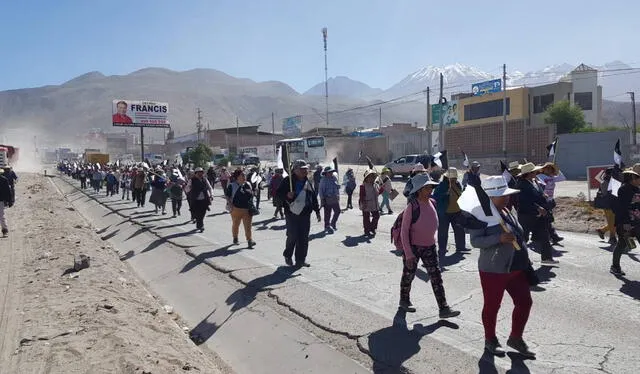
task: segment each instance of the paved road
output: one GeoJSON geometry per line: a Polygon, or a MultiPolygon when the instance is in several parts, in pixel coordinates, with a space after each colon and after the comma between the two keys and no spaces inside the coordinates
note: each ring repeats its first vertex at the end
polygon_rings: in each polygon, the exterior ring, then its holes
{"type": "MultiPolygon", "coordinates": [[[[445,323],[438,321],[435,302],[426,274],[420,271],[414,284],[412,299],[418,310],[415,314],[404,315],[397,313],[401,261],[391,250],[389,230],[396,215],[382,215],[378,237],[368,240],[362,237],[361,214],[355,210],[344,212],[339,221],[338,232],[328,235],[322,234],[322,224],[313,222],[309,261],[313,266],[286,277],[274,277],[283,263],[284,221],[271,219],[273,209],[269,202],[262,201],[262,214],[256,217],[253,225],[257,247],[251,251],[244,245],[231,248],[230,217],[222,211],[224,204],[218,188],[211,211],[205,221],[206,232],[184,236],[193,226],[185,223],[186,217],[155,216],[146,209],[136,209],[116,198],[98,197],[99,201],[127,214],[150,230],[186,243],[192,240],[206,241],[211,245],[189,249],[193,255],[235,279],[266,292],[282,306],[324,331],[351,340],[360,352],[365,352],[374,358],[373,372],[396,372],[401,368],[417,373],[428,372],[503,372],[510,369],[512,373],[637,373],[640,361],[636,355],[640,342],[640,281],[638,251],[622,258],[627,277],[617,279],[608,273],[611,255],[609,246],[590,235],[561,233],[566,238],[564,247],[556,247],[560,266],[538,268],[539,275],[544,281],[543,290],[533,293],[534,305],[525,337],[538,355],[538,361],[522,361],[515,353],[499,359],[483,356],[483,331],[480,319],[482,298],[476,264],[477,256],[474,251],[464,254],[449,252],[441,261],[446,269],[443,277],[449,303],[462,311],[461,316],[445,323]],[[250,259],[262,265],[248,268],[242,258],[250,259]]],[[[509,331],[511,301],[505,296],[503,311],[499,315],[498,335],[505,341],[509,331]]],[[[404,202],[400,196],[393,204],[394,211],[399,212],[404,202]]],[[[539,256],[532,252],[535,267],[539,267],[539,256]]]]}

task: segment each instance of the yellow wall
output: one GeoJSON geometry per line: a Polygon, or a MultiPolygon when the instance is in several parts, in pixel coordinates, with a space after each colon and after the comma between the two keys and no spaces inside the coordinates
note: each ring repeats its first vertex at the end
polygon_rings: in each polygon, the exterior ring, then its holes
{"type": "MultiPolygon", "coordinates": [[[[529,109],[528,90],[527,88],[517,88],[508,90],[507,91],[507,96],[510,101],[510,108],[509,115],[507,115],[507,120],[516,120],[528,118],[529,109]]],[[[503,92],[488,94],[480,96],[475,96],[459,100],[458,105],[458,113],[459,123],[455,126],[479,124],[501,120],[502,116],[496,117],[492,117],[467,121],[464,120],[464,106],[489,101],[498,100],[503,98],[503,92]]]]}

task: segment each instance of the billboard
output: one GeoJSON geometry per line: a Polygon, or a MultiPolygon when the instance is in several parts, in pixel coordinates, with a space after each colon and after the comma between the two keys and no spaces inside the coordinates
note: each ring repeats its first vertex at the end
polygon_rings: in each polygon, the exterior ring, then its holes
{"type": "Polygon", "coordinates": [[[478,83],[472,84],[472,92],[474,96],[480,96],[485,94],[492,93],[500,92],[502,89],[502,83],[501,79],[496,79],[492,80],[478,83]]]}
{"type": "Polygon", "coordinates": [[[282,131],[284,136],[289,137],[299,137],[301,134],[302,116],[298,116],[290,117],[283,119],[282,126],[282,131]]]}
{"type": "Polygon", "coordinates": [[[444,104],[431,104],[431,120],[432,124],[439,124],[441,114],[444,118],[443,123],[446,127],[447,126],[458,124],[459,120],[458,111],[458,100],[451,100],[444,104]]]}
{"type": "Polygon", "coordinates": [[[168,113],[168,103],[134,100],[113,100],[112,105],[112,122],[113,126],[128,127],[143,127],[166,128],[171,128],[167,119],[168,113]]]}

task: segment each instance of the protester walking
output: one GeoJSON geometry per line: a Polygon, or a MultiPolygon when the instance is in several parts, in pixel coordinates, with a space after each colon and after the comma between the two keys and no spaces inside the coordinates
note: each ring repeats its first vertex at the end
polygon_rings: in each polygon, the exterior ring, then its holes
{"type": "Polygon", "coordinates": [[[549,265],[556,264],[559,262],[553,259],[553,249],[550,243],[550,237],[549,226],[547,221],[548,207],[548,202],[543,193],[537,186],[536,175],[540,168],[532,163],[528,163],[521,166],[519,177],[518,188],[520,191],[517,210],[519,223],[521,221],[525,234],[525,241],[527,232],[531,233],[531,238],[536,248],[540,251],[542,264],[549,265]]]}
{"type": "Polygon", "coordinates": [[[87,188],[87,172],[83,167],[79,172],[78,176],[81,184],[80,188],[84,190],[85,189],[87,188]]]}
{"type": "Polygon", "coordinates": [[[212,195],[213,190],[208,181],[204,176],[204,170],[200,167],[195,169],[194,176],[190,179],[186,188],[187,188],[190,193],[192,214],[196,224],[196,229],[203,233],[204,230],[204,224],[203,222],[204,218],[213,198],[212,195]]]}
{"type": "Polygon", "coordinates": [[[543,191],[548,203],[548,217],[547,222],[549,227],[548,228],[553,245],[557,244],[565,238],[558,235],[553,223],[554,222],[553,211],[556,205],[554,197],[556,183],[566,181],[566,178],[556,164],[548,162],[541,166],[540,172],[538,175],[538,180],[541,184],[543,191]]]}
{"type": "Polygon", "coordinates": [[[440,184],[435,189],[433,195],[437,204],[438,222],[438,252],[442,257],[447,251],[449,233],[449,227],[453,228],[456,251],[466,251],[465,234],[464,228],[458,224],[461,213],[461,210],[457,202],[462,192],[462,187],[458,180],[458,172],[456,168],[451,167],[445,173],[440,184]]]}
{"type": "Polygon", "coordinates": [[[331,233],[337,230],[337,220],[341,213],[340,202],[340,185],[335,175],[336,171],[330,166],[326,166],[323,171],[323,176],[320,182],[319,189],[320,206],[324,208],[324,224],[326,232],[331,233]]]}
{"type": "Polygon", "coordinates": [[[152,189],[151,192],[150,201],[155,207],[155,214],[158,214],[159,210],[161,210],[161,214],[164,215],[166,214],[166,205],[167,195],[165,191],[167,187],[167,180],[164,171],[160,169],[158,169],[155,174],[153,180],[150,184],[152,189]]]}
{"type": "Polygon", "coordinates": [[[480,186],[481,184],[480,168],[481,164],[477,161],[473,161],[470,167],[467,171],[463,176],[462,185],[463,189],[466,189],[467,186],[480,186]]]}
{"type": "Polygon", "coordinates": [[[183,177],[182,179],[177,169],[173,171],[169,181],[168,186],[172,207],[173,218],[181,215],[181,211],[183,196],[183,190],[186,183],[183,177]]]}
{"type": "Polygon", "coordinates": [[[603,210],[606,222],[601,228],[595,229],[601,239],[605,240],[605,233],[609,232],[609,244],[615,245],[617,243],[615,221],[615,214],[613,210],[616,203],[616,196],[614,196],[608,188],[612,178],[613,168],[607,168],[604,173],[603,180],[599,187],[597,194],[594,200],[594,206],[603,210]]]}
{"type": "Polygon", "coordinates": [[[9,231],[6,217],[5,212],[6,208],[13,207],[14,199],[12,195],[9,179],[5,175],[6,172],[0,168],[0,225],[2,232],[3,237],[7,236],[9,231]]]}
{"type": "Polygon", "coordinates": [[[413,177],[413,187],[409,194],[415,195],[415,200],[408,204],[403,213],[400,235],[402,239],[403,253],[403,270],[400,285],[400,297],[399,308],[407,312],[416,312],[410,299],[410,293],[419,260],[421,260],[426,268],[429,278],[439,309],[439,318],[448,318],[458,316],[460,312],[451,309],[447,303],[435,244],[438,225],[437,213],[433,201],[430,197],[433,189],[439,183],[432,181],[427,173],[413,177]],[[414,214],[418,215],[417,219],[414,214]]]}
{"type": "Polygon", "coordinates": [[[391,180],[391,170],[386,167],[382,169],[381,176],[380,181],[381,179],[382,195],[382,203],[380,204],[379,213],[383,215],[383,208],[387,207],[388,214],[393,214],[390,205],[390,198],[393,188],[391,180]]]}
{"type": "Polygon", "coordinates": [[[207,171],[207,179],[213,190],[216,182],[216,175],[214,166],[210,166],[207,171]]]}
{"type": "Polygon", "coordinates": [[[638,236],[640,228],[640,167],[634,167],[634,169],[629,169],[622,172],[623,181],[617,192],[618,196],[614,206],[616,231],[618,240],[613,252],[612,264],[609,271],[616,276],[624,276],[625,274],[621,268],[620,262],[622,254],[629,252],[630,249],[635,248],[634,237],[638,236]]]}
{"type": "Polygon", "coordinates": [[[126,197],[126,200],[130,200],[131,180],[131,176],[129,172],[125,171],[122,175],[120,184],[122,192],[122,195],[121,200],[124,200],[126,197]]]}
{"type": "Polygon", "coordinates": [[[219,177],[219,178],[223,191],[226,191],[229,181],[230,177],[230,173],[228,172],[226,167],[222,167],[219,177]]]}
{"type": "Polygon", "coordinates": [[[116,192],[116,186],[118,182],[117,179],[113,173],[113,171],[109,170],[106,175],[105,177],[106,185],[106,196],[113,196],[116,192]]]}
{"type": "Polygon", "coordinates": [[[99,190],[100,192],[102,186],[103,176],[102,172],[100,170],[96,169],[93,174],[93,178],[92,176],[94,191],[95,193],[99,193],[99,190]]]}
{"type": "Polygon", "coordinates": [[[510,198],[519,191],[508,187],[506,182],[502,176],[490,176],[483,182],[483,188],[498,212],[507,230],[499,224],[495,224],[482,229],[470,230],[470,240],[473,247],[480,249],[478,264],[481,286],[483,291],[484,303],[482,313],[482,320],[485,337],[485,349],[492,354],[504,354],[496,334],[497,317],[505,290],[509,293],[513,301],[514,307],[512,314],[512,328],[506,344],[528,358],[535,358],[535,353],[531,352],[523,339],[524,330],[529,317],[532,304],[530,286],[537,285],[538,281],[529,259],[523,230],[518,221],[507,208],[510,198]]]}
{"type": "Polygon", "coordinates": [[[243,225],[246,239],[248,244],[248,248],[252,249],[256,243],[252,239],[252,212],[256,209],[253,203],[253,199],[254,195],[251,184],[247,182],[246,176],[241,169],[236,169],[233,174],[233,182],[227,188],[225,194],[230,203],[231,207],[232,228],[233,244],[235,245],[239,244],[238,236],[240,223],[244,224],[243,225]]]}
{"type": "Polygon", "coordinates": [[[343,178],[343,184],[345,187],[345,192],[347,195],[347,202],[346,209],[353,209],[352,200],[352,196],[354,191],[357,186],[355,175],[353,169],[349,168],[346,172],[343,178]]]}
{"type": "Polygon", "coordinates": [[[382,191],[382,189],[376,182],[378,175],[374,170],[368,169],[364,174],[363,184],[360,185],[359,202],[359,207],[363,215],[363,227],[365,236],[375,236],[378,226],[378,222],[380,217],[378,196],[382,191]]]}
{"type": "Polygon", "coordinates": [[[134,187],[133,194],[134,200],[137,204],[137,207],[144,207],[146,198],[147,177],[145,170],[141,167],[137,172],[133,178],[133,189],[134,187]]]}
{"type": "Polygon", "coordinates": [[[415,196],[410,194],[411,191],[413,187],[412,182],[413,177],[420,174],[425,174],[428,172],[427,171],[422,163],[417,163],[413,167],[408,180],[405,185],[405,187],[403,191],[403,195],[407,198],[407,203],[409,203],[413,198],[414,200],[415,196]]]}
{"type": "Polygon", "coordinates": [[[273,217],[277,218],[279,214],[281,219],[284,218],[284,214],[283,209],[284,205],[284,201],[278,197],[276,193],[282,182],[283,178],[283,170],[284,169],[280,168],[275,169],[275,173],[271,179],[269,185],[269,189],[273,198],[272,202],[274,207],[276,208],[273,217]]]}
{"type": "Polygon", "coordinates": [[[317,195],[319,191],[319,186],[322,176],[322,171],[323,169],[321,165],[317,165],[315,171],[313,175],[313,187],[316,193],[317,195]]]}
{"type": "Polygon", "coordinates": [[[292,256],[295,256],[296,267],[310,267],[306,260],[308,253],[309,237],[311,213],[315,211],[318,222],[321,222],[320,211],[316,192],[308,178],[308,171],[309,167],[305,160],[296,160],[293,164],[292,171],[293,175],[289,175],[283,179],[276,193],[279,199],[286,202],[284,206],[286,219],[287,235],[286,245],[283,254],[286,265],[293,266],[292,256]]]}

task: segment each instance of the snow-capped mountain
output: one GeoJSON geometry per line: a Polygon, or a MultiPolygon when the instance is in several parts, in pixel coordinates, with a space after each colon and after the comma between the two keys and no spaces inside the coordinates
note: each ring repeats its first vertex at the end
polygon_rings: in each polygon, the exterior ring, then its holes
{"type": "Polygon", "coordinates": [[[470,90],[472,83],[498,78],[500,75],[493,75],[473,67],[457,63],[455,64],[442,67],[432,66],[428,66],[410,74],[402,80],[385,91],[380,97],[384,99],[389,99],[407,95],[425,90],[429,86],[435,92],[439,87],[439,77],[441,72],[443,76],[444,93],[450,93],[470,90]]]}
{"type": "MultiPolygon", "coordinates": [[[[334,78],[329,78],[328,83],[329,96],[338,96],[356,98],[362,98],[371,97],[380,94],[383,90],[377,88],[373,88],[362,82],[356,81],[344,76],[338,76],[334,78]]],[[[304,93],[303,95],[320,96],[325,96],[325,88],[324,81],[316,85],[304,93]]]]}
{"type": "Polygon", "coordinates": [[[516,71],[508,73],[507,81],[507,85],[512,87],[517,86],[534,86],[548,84],[557,82],[564,77],[576,67],[566,63],[561,64],[552,65],[538,71],[523,73],[519,71],[516,71]]]}

